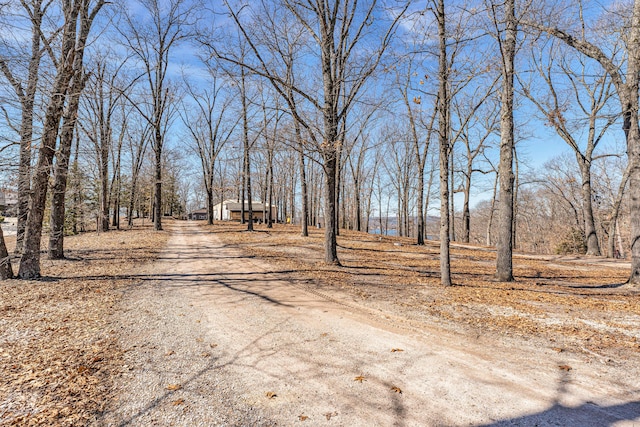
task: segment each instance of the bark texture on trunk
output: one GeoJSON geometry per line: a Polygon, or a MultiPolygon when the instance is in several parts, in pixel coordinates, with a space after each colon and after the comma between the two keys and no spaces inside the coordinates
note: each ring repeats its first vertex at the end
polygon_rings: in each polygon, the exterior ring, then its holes
{"type": "Polygon", "coordinates": [[[617,226],[618,219],[626,186],[627,186],[629,173],[629,168],[627,165],[614,200],[612,212],[609,220],[608,235],[607,258],[617,258],[617,256],[624,257],[622,247],[618,253],[616,253],[616,239],[619,235],[619,230],[617,226]]]}
{"type": "Polygon", "coordinates": [[[34,110],[35,98],[39,80],[39,72],[43,51],[41,50],[42,24],[44,13],[42,0],[36,0],[31,2],[22,2],[23,7],[27,10],[31,21],[31,55],[29,61],[26,88],[21,81],[14,76],[5,58],[0,58],[0,69],[15,91],[21,105],[21,119],[19,135],[20,141],[18,176],[17,234],[16,239],[15,254],[22,254],[30,198],[31,180],[31,170],[34,110]]]}
{"type": "Polygon", "coordinates": [[[340,263],[337,252],[336,195],[336,165],[337,159],[326,152],[324,161],[325,167],[325,179],[324,204],[325,208],[324,217],[325,224],[322,225],[325,227],[324,237],[325,253],[325,263],[336,265],[340,265],[340,263]]]}
{"type": "Polygon", "coordinates": [[[10,257],[7,250],[1,225],[0,226],[0,280],[4,280],[13,278],[13,272],[10,257]]]}
{"type": "Polygon", "coordinates": [[[502,70],[503,84],[501,96],[501,117],[500,121],[501,137],[500,145],[499,178],[500,187],[499,192],[498,232],[496,270],[496,278],[501,281],[513,281],[513,269],[512,260],[513,238],[514,200],[514,183],[513,162],[514,140],[513,108],[514,94],[514,65],[517,31],[514,0],[507,0],[504,5],[505,37],[501,44],[503,69],[502,70]]]}
{"type": "Polygon", "coordinates": [[[640,64],[640,0],[635,0],[633,10],[630,34],[628,45],[629,56],[627,68],[626,97],[626,103],[628,107],[625,111],[625,126],[627,126],[627,146],[630,170],[629,181],[630,194],[631,256],[631,271],[629,283],[640,288],[640,190],[640,144],[640,129],[638,124],[640,64]]]}
{"type": "Polygon", "coordinates": [[[154,203],[153,207],[154,225],[154,230],[158,231],[162,231],[162,153],[163,140],[161,130],[156,128],[155,138],[154,144],[155,160],[154,179],[155,177],[154,190],[154,203]]]}
{"type": "Polygon", "coordinates": [[[581,193],[583,204],[584,225],[585,229],[585,236],[587,247],[587,255],[600,256],[601,254],[599,242],[596,231],[595,219],[593,214],[592,197],[593,193],[591,183],[591,167],[590,162],[585,161],[580,163],[581,181],[582,179],[581,193]]]}
{"type": "Polygon", "coordinates": [[[65,11],[65,23],[63,33],[62,52],[48,105],[46,109],[43,127],[43,135],[37,163],[34,171],[33,184],[27,221],[23,250],[19,268],[18,276],[23,279],[34,279],[40,277],[40,247],[50,173],[53,166],[53,158],[56,150],[60,121],[69,87],[69,83],[74,73],[73,67],[76,50],[77,19],[79,15],[79,7],[74,5],[65,11]]]}
{"type": "Polygon", "coordinates": [[[60,137],[60,146],[56,158],[56,162],[54,174],[54,183],[52,187],[52,201],[50,217],[50,229],[48,255],[50,259],[64,259],[64,237],[65,215],[65,206],[68,176],[69,164],[74,137],[79,105],[80,95],[84,87],[85,79],[81,64],[73,79],[69,103],[64,114],[62,127],[60,137]]]}
{"type": "Polygon", "coordinates": [[[449,118],[450,106],[448,84],[449,76],[447,52],[446,20],[444,0],[439,0],[435,12],[438,24],[439,42],[439,70],[438,117],[439,139],[440,198],[440,262],[441,284],[447,286],[452,285],[450,266],[450,248],[449,183],[449,157],[450,153],[449,140],[449,118]]]}
{"type": "Polygon", "coordinates": [[[302,151],[302,147],[300,145],[299,158],[299,167],[300,171],[301,191],[302,204],[301,221],[301,234],[304,238],[308,236],[309,212],[308,192],[306,174],[305,166],[304,155],[302,151]]]}

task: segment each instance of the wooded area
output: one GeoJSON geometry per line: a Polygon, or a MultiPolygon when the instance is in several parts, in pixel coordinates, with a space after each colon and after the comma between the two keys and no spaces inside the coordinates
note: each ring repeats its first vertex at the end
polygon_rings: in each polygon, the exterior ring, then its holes
{"type": "Polygon", "coordinates": [[[513,281],[512,253],[514,249],[537,253],[568,253],[631,258],[630,284],[640,284],[640,159],[638,100],[640,57],[640,0],[628,0],[604,6],[599,1],[433,0],[267,0],[261,1],[149,0],[108,2],[100,0],[20,0],[0,3],[0,86],[1,90],[0,189],[18,192],[16,252],[7,254],[0,228],[0,278],[13,277],[10,259],[17,261],[19,279],[39,278],[42,231],[49,233],[48,258],[64,258],[64,236],[89,230],[102,232],[132,226],[134,218],[149,218],[160,231],[164,215],[186,219],[188,213],[206,206],[211,224],[215,205],[225,200],[246,200],[250,218],[253,200],[277,206],[275,219],[269,209],[267,222],[295,223],[306,237],[309,227],[322,227],[325,237],[325,263],[340,265],[336,241],[341,229],[410,237],[420,246],[427,240],[440,240],[440,283],[451,285],[449,245],[451,241],[497,246],[496,279],[513,281]]]}

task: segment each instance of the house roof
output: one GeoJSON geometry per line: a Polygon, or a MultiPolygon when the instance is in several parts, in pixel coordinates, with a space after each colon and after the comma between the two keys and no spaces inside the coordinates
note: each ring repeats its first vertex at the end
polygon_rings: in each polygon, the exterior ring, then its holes
{"type": "Polygon", "coordinates": [[[192,216],[194,214],[208,214],[208,212],[206,208],[200,208],[202,209],[195,210],[191,212],[192,216]]]}

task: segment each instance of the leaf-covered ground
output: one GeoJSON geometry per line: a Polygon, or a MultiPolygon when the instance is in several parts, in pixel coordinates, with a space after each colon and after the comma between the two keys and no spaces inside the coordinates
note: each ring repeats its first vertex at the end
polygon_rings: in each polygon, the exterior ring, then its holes
{"type": "MultiPolygon", "coordinates": [[[[310,238],[301,238],[297,227],[278,225],[271,231],[260,225],[254,233],[245,232],[240,224],[217,224],[208,228],[228,244],[269,262],[279,279],[288,280],[309,291],[369,310],[382,320],[389,319],[408,328],[443,328],[480,341],[486,336],[493,340],[530,341],[556,351],[577,353],[595,362],[624,368],[635,363],[640,347],[640,291],[624,285],[629,269],[623,263],[597,258],[516,256],[514,260],[516,282],[500,283],[493,279],[495,255],[489,248],[454,245],[452,263],[454,287],[442,287],[439,283],[438,245],[433,241],[419,248],[409,239],[382,237],[342,230],[338,242],[342,267],[323,264],[323,230],[312,229],[310,238]]],[[[137,274],[138,267],[155,259],[167,241],[168,233],[151,231],[150,227],[138,226],[132,230],[85,234],[66,238],[67,260],[58,261],[42,260],[44,279],[36,281],[9,280],[0,282],[0,425],[89,425],[99,423],[102,413],[113,398],[113,380],[124,371],[123,352],[118,343],[121,334],[112,318],[131,287],[145,278],[137,274]]]]}
{"type": "MultiPolygon", "coordinates": [[[[67,260],[58,261],[42,260],[43,279],[35,281],[8,280],[0,281],[0,425],[40,426],[45,425],[87,425],[95,421],[108,402],[112,379],[121,369],[122,350],[118,346],[118,332],[112,328],[110,319],[127,287],[139,280],[134,273],[136,267],[153,259],[164,245],[168,235],[141,226],[128,231],[114,231],[99,234],[89,233],[66,238],[65,243],[67,260]]],[[[9,240],[11,250],[15,242],[9,240]]]]}
{"type": "Polygon", "coordinates": [[[495,252],[488,248],[454,244],[452,250],[452,274],[454,286],[445,288],[439,284],[439,242],[429,242],[424,246],[417,246],[411,239],[380,236],[342,230],[338,240],[338,251],[342,266],[323,265],[323,230],[311,229],[310,237],[302,238],[298,227],[277,224],[270,230],[260,226],[255,233],[244,232],[243,226],[219,223],[210,229],[226,242],[278,265],[281,274],[306,286],[330,292],[345,292],[356,302],[416,328],[429,324],[472,335],[479,339],[486,334],[512,339],[538,340],[558,352],[571,351],[584,354],[599,362],[611,364],[631,362],[640,350],[640,291],[625,284],[629,270],[628,264],[600,258],[574,257],[543,257],[518,254],[514,257],[515,282],[504,283],[494,280],[495,252]]]}

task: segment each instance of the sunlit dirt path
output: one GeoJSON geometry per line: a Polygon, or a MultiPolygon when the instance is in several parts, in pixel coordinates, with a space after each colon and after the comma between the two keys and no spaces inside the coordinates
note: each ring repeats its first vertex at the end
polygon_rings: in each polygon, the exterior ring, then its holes
{"type": "Polygon", "coordinates": [[[579,358],[522,343],[504,342],[447,333],[429,325],[418,328],[405,326],[400,320],[362,309],[336,295],[323,295],[279,279],[278,272],[263,261],[243,256],[191,221],[170,223],[172,236],[162,256],[142,274],[140,284],[126,293],[119,323],[127,366],[118,381],[118,396],[103,421],[109,425],[248,425],[433,426],[519,425],[606,426],[640,426],[640,380],[637,375],[602,364],[588,364],[579,358]]]}

